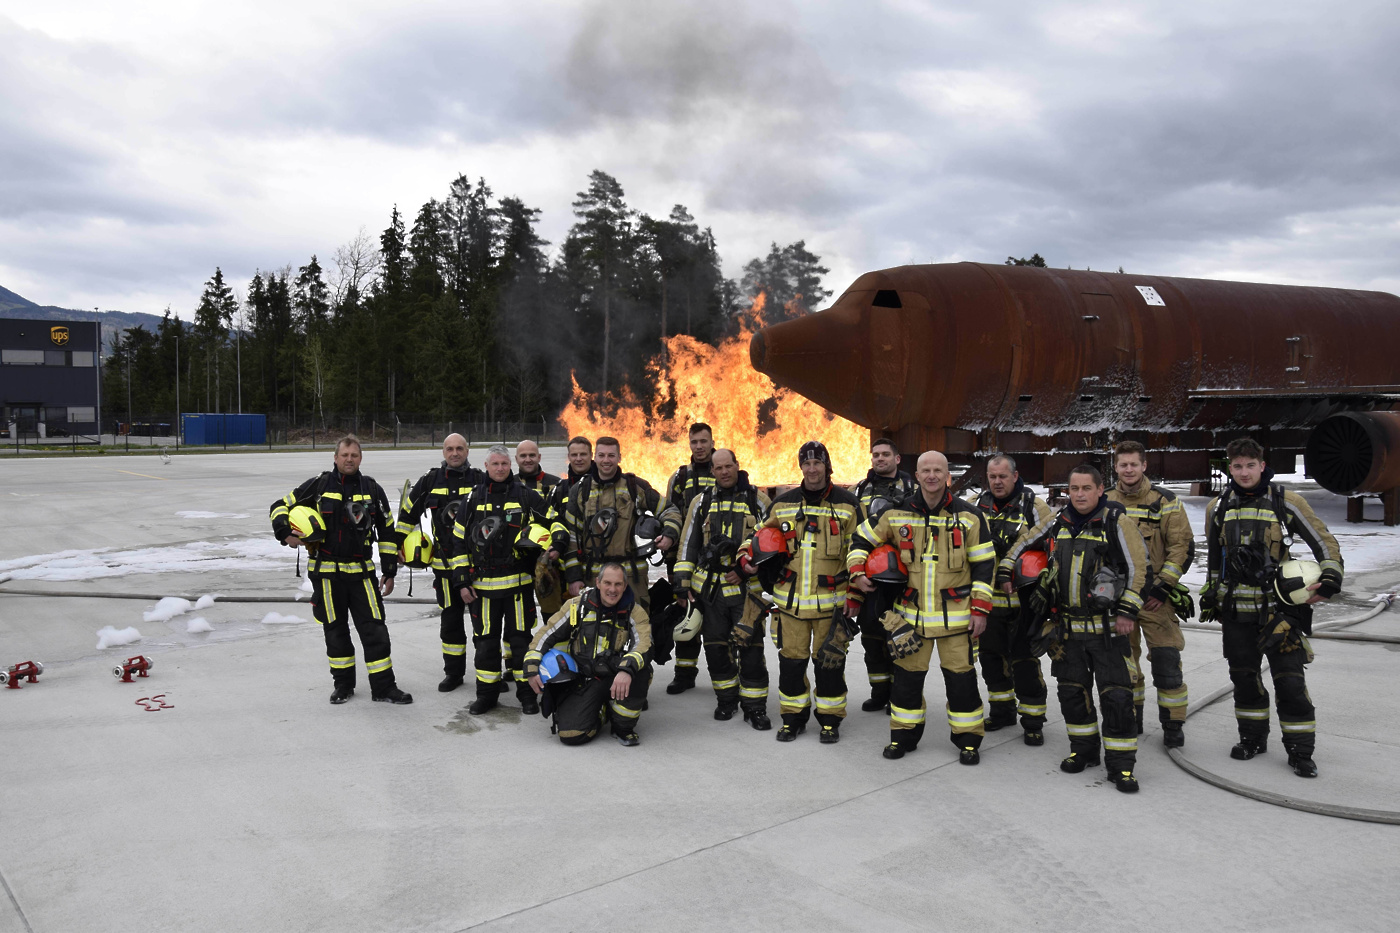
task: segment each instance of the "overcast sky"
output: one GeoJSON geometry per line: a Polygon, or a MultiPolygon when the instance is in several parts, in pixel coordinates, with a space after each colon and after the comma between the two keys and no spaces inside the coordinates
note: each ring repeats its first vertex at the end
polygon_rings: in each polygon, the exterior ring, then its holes
{"type": "Polygon", "coordinates": [[[462,172],[543,210],[541,232],[557,246],[571,222],[570,203],[594,167],[617,176],[634,208],[659,215],[681,202],[715,232],[728,276],[770,243],[804,238],[832,269],[825,284],[839,294],[859,272],[910,262],[995,261],[1039,251],[1052,265],[1400,291],[1399,6],[1378,2],[872,2],[408,2],[224,0],[218,4],[145,0],[137,4],[0,0],[0,284],[44,305],[190,314],[216,264],[241,289],[255,270],[327,259],[362,227],[377,237],[396,202],[408,217],[462,172]]]}

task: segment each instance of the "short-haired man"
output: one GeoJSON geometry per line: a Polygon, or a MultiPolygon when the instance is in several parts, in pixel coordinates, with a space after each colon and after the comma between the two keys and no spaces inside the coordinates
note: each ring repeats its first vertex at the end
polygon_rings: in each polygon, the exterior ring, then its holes
{"type": "Polygon", "coordinates": [[[610,721],[613,734],[623,746],[638,746],[637,723],[645,705],[650,676],[651,631],[646,613],[641,609],[622,565],[607,561],[597,573],[594,586],[569,599],[537,632],[525,656],[524,668],[530,688],[537,694],[545,689],[538,672],[543,653],[554,647],[571,655],[578,668],[579,678],[548,688],[555,693],[553,707],[554,727],[562,744],[583,745],[596,737],[603,721],[610,721]]]}
{"type": "Polygon", "coordinates": [[[316,621],[322,625],[334,688],[329,701],[339,706],[353,695],[356,681],[354,648],[348,628],[352,617],[364,651],[372,699],[397,704],[411,704],[412,696],[396,687],[382,597],[392,592],[398,564],[399,544],[392,522],[392,511],[381,485],[359,471],[363,456],[359,439],[348,434],[336,444],[333,469],[310,478],[269,507],[273,533],[283,545],[309,548],[308,575],[313,587],[312,609],[316,621]],[[305,542],[294,532],[292,511],[304,507],[314,512],[315,540],[305,542]],[[376,586],[373,561],[376,539],[383,580],[376,586]]]}
{"type": "MultiPolygon", "coordinates": [[[[1032,655],[1025,631],[1020,593],[1014,588],[1008,593],[999,585],[992,592],[993,607],[978,645],[982,676],[988,690],[990,711],[984,728],[991,732],[1015,724],[1019,713],[1025,745],[1043,746],[1048,693],[1039,658],[1032,655]]],[[[987,520],[999,563],[1007,555],[1023,531],[1054,516],[1049,506],[1021,481],[1014,459],[1002,453],[989,459],[986,465],[987,488],[977,501],[987,520]]],[[[1009,581],[1012,575],[999,573],[998,584],[1009,581]]]]}
{"type": "Polygon", "coordinates": [[[454,433],[445,438],[442,450],[442,463],[424,474],[401,499],[396,528],[400,542],[417,528],[424,513],[429,513],[434,546],[431,561],[435,585],[434,590],[440,612],[440,636],[445,676],[438,686],[439,692],[451,692],[464,682],[466,659],[465,605],[451,582],[450,562],[454,544],[453,527],[461,502],[484,477],[484,473],[470,465],[466,440],[461,434],[454,433]]]}
{"type": "MultiPolygon", "coordinates": [[[[783,724],[774,737],[788,743],[804,731],[812,714],[813,694],[806,672],[809,659],[826,647],[847,597],[846,559],[853,535],[862,518],[860,503],[851,492],[833,484],[830,454],[823,443],[809,440],[800,447],[797,457],[803,483],[775,498],[760,529],[778,529],[784,538],[787,563],[771,587],[776,614],[774,639],[779,649],[779,695],[783,724]]],[[[836,654],[824,654],[815,671],[816,718],[821,727],[820,740],[824,745],[839,742],[839,726],[846,715],[845,640],[836,654]]],[[[746,576],[755,573],[757,534],[741,555],[741,568],[746,576]]]]}
{"type": "MultiPolygon", "coordinates": [[[[664,533],[675,541],[680,538],[682,524],[696,498],[716,483],[711,465],[714,446],[712,429],[707,423],[697,422],[689,427],[690,460],[672,473],[664,488],[661,513],[665,518],[664,533]]],[[[673,681],[665,688],[668,694],[679,694],[695,686],[698,674],[698,661],[701,650],[701,639],[676,642],[673,650],[675,655],[673,681]]],[[[675,582],[676,550],[666,553],[667,576],[672,582],[668,585],[660,585],[654,590],[651,611],[658,616],[682,587],[675,582]]]]}
{"type": "Polygon", "coordinates": [[[1131,634],[1136,732],[1142,734],[1144,726],[1145,678],[1141,663],[1142,641],[1146,640],[1165,746],[1182,747],[1188,695],[1181,662],[1184,640],[1174,608],[1173,592],[1194,558],[1194,534],[1181,501],[1173,492],[1146,479],[1146,449],[1139,441],[1122,441],[1115,450],[1114,466],[1117,482],[1107,494],[1109,501],[1122,503],[1143,534],[1148,563],[1143,605],[1131,634]]]}
{"type": "MultiPolygon", "coordinates": [[[[620,442],[616,438],[605,436],[597,439],[594,450],[595,474],[583,476],[571,489],[562,517],[569,536],[564,561],[564,569],[571,597],[592,584],[596,574],[605,562],[616,562],[625,569],[635,598],[645,611],[649,609],[648,564],[645,555],[639,556],[635,533],[638,521],[648,514],[664,522],[659,513],[660,495],[645,479],[622,470],[620,442]]],[[[651,539],[657,549],[666,550],[674,541],[663,532],[651,539]]]]}
{"type": "Polygon", "coordinates": [[[1223,649],[1234,685],[1235,712],[1240,740],[1231,750],[1231,757],[1245,761],[1265,752],[1269,730],[1269,695],[1262,682],[1261,663],[1267,657],[1275,689],[1277,713],[1288,763],[1299,777],[1315,777],[1315,708],[1306,687],[1304,671],[1313,654],[1305,636],[1311,631],[1311,605],[1338,594],[1343,582],[1343,560],[1336,539],[1301,496],[1276,484],[1264,458],[1264,449],[1250,437],[1233,440],[1226,448],[1231,479],[1224,492],[1210,502],[1206,509],[1207,581],[1201,592],[1202,619],[1219,618],[1223,629],[1223,649]],[[1301,539],[1321,566],[1321,576],[1305,606],[1282,605],[1272,591],[1278,566],[1289,558],[1289,548],[1295,537],[1301,539]]]}
{"type": "Polygon", "coordinates": [[[1138,739],[1133,716],[1130,633],[1142,603],[1140,594],[1146,578],[1146,554],[1137,524],[1121,504],[1107,500],[1101,472],[1089,463],[1073,468],[1068,479],[1068,503],[1058,515],[1026,530],[1002,562],[1002,569],[1009,573],[1019,555],[1030,548],[1049,546],[1049,573],[1029,596],[1045,621],[1041,638],[1047,638],[1060,704],[1069,735],[1071,754],[1060,763],[1062,772],[1079,773],[1104,761],[1110,778],[1120,792],[1133,793],[1140,789],[1134,771],[1138,739]],[[1098,717],[1093,698],[1096,681],[1103,708],[1102,760],[1098,717]]]}
{"type": "Polygon", "coordinates": [[[697,496],[690,507],[680,539],[674,577],[678,599],[695,599],[704,619],[701,635],[717,703],[713,718],[726,722],[741,707],[745,718],[757,731],[772,729],[766,710],[769,680],[765,659],[763,620],[767,610],[757,578],[744,578],[738,569],[739,550],[765,515],[770,503],[768,496],[750,483],[731,449],[714,450],[712,463],[715,485],[697,496]]]}
{"type": "Polygon", "coordinates": [[[463,499],[453,527],[454,546],[451,564],[453,582],[472,617],[477,696],[468,711],[477,716],[495,707],[504,689],[502,663],[510,670],[524,714],[538,713],[536,699],[523,678],[523,659],[535,621],[533,570],[538,557],[547,540],[547,507],[542,498],[512,475],[509,451],[502,445],[491,446],[485,460],[486,478],[463,499]],[[509,655],[503,658],[502,641],[509,647],[509,655]]]}
{"type": "MultiPolygon", "coordinates": [[[[871,442],[871,468],[854,490],[867,520],[876,520],[885,509],[906,503],[917,493],[917,487],[912,477],[899,469],[901,458],[892,439],[882,437],[871,442]]],[[[862,710],[869,712],[882,711],[888,707],[893,676],[891,659],[888,652],[888,634],[881,622],[882,614],[889,609],[877,591],[865,596],[857,619],[871,693],[871,697],[862,703],[862,710]]]]}
{"type": "Polygon", "coordinates": [[[919,458],[915,472],[920,490],[903,505],[885,511],[876,522],[865,521],[856,533],[847,561],[853,589],[869,594],[875,589],[868,562],[878,545],[888,545],[904,569],[905,583],[882,619],[895,660],[890,706],[890,740],[882,755],[896,760],[916,748],[924,732],[927,710],[922,688],[936,647],[947,697],[946,710],[951,742],[958,748],[960,764],[978,765],[984,732],[984,712],[973,662],[973,642],[985,629],[995,571],[995,550],[985,518],[976,506],[952,495],[948,487],[949,465],[941,451],[925,451],[919,458]]]}

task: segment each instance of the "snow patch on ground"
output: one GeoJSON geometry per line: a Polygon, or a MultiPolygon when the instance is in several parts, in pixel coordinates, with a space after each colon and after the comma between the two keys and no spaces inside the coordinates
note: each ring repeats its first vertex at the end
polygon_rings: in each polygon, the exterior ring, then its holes
{"type": "Polygon", "coordinates": [[[204,617],[196,617],[188,620],[186,631],[191,634],[213,632],[213,627],[204,617]]]}
{"type": "Polygon", "coordinates": [[[120,630],[108,624],[97,632],[98,638],[96,649],[101,649],[130,644],[140,640],[143,636],[135,627],[128,627],[120,630]]]}
{"type": "Polygon", "coordinates": [[[197,611],[212,607],[220,594],[203,594],[194,604],[193,609],[197,611]]]}
{"type": "Polygon", "coordinates": [[[308,576],[302,580],[299,589],[302,592],[310,593],[313,592],[313,585],[308,576]]]}
{"type": "Polygon", "coordinates": [[[155,573],[272,570],[285,569],[291,556],[283,546],[270,536],[258,536],[219,542],[201,541],[181,545],[123,550],[104,548],[89,550],[70,550],[48,554],[34,555],[0,562],[0,574],[7,574],[14,580],[35,580],[51,582],[81,581],[155,573]]]}
{"type": "Polygon", "coordinates": [[[191,610],[192,606],[189,600],[178,597],[163,597],[152,610],[143,612],[143,622],[161,622],[168,621],[175,616],[183,614],[191,610]]]}
{"type": "Polygon", "coordinates": [[[264,624],[294,624],[303,623],[307,620],[301,617],[293,615],[284,615],[274,611],[266,614],[260,621],[264,624]]]}
{"type": "Polygon", "coordinates": [[[203,511],[179,511],[174,514],[181,519],[246,519],[250,515],[246,513],[230,513],[203,511]]]}

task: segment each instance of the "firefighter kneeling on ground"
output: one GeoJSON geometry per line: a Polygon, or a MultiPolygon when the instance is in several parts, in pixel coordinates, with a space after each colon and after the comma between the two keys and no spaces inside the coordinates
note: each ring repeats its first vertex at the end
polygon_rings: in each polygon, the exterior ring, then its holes
{"type": "Polygon", "coordinates": [[[769,498],[750,483],[731,449],[714,450],[711,461],[715,484],[692,501],[681,535],[674,573],[676,599],[684,604],[694,600],[703,617],[702,637],[710,675],[717,700],[714,719],[727,722],[739,708],[755,730],[772,729],[766,711],[769,677],[765,662],[764,627],[768,606],[762,599],[758,580],[738,573],[738,551],[769,508],[769,498]]]}
{"type": "Polygon", "coordinates": [[[573,597],[537,632],[525,656],[524,669],[530,688],[541,696],[544,715],[553,717],[553,729],[565,745],[583,745],[596,737],[603,723],[610,721],[612,733],[623,746],[638,746],[637,722],[644,707],[651,674],[650,665],[651,633],[647,615],[640,607],[621,564],[609,561],[597,572],[596,585],[573,597]]]}
{"type": "Polygon", "coordinates": [[[887,510],[873,523],[866,521],[857,532],[847,562],[853,588],[871,598],[878,583],[896,583],[901,571],[907,579],[882,620],[889,635],[889,649],[895,660],[890,706],[890,742],[882,755],[896,760],[916,748],[924,732],[927,709],[922,692],[935,644],[945,685],[950,739],[959,749],[959,762],[976,766],[984,733],[984,713],[975,669],[973,641],[983,632],[991,605],[992,584],[995,572],[995,550],[983,513],[974,505],[952,495],[948,488],[948,462],[942,453],[931,450],[920,455],[915,473],[920,490],[902,506],[887,510]]]}
{"type": "Polygon", "coordinates": [[[349,629],[351,617],[360,636],[373,701],[410,704],[413,697],[396,686],[382,596],[392,593],[400,546],[391,521],[392,511],[381,485],[359,471],[363,451],[357,438],[349,434],[337,443],[333,469],[306,481],[270,507],[271,526],[280,543],[293,547],[309,547],[308,576],[313,586],[312,613],[323,629],[334,687],[329,703],[340,705],[353,696],[356,680],[354,648],[349,629]],[[383,579],[377,587],[372,560],[377,536],[383,579]]]}
{"type": "MultiPolygon", "coordinates": [[[[1105,497],[1102,474],[1092,465],[1082,464],[1069,473],[1068,489],[1070,503],[1057,515],[1026,530],[1001,563],[1000,574],[1009,574],[1023,552],[1042,547],[1051,555],[1039,582],[1025,597],[1032,619],[1041,621],[1033,644],[1038,653],[1050,653],[1060,703],[1070,740],[1071,754],[1060,763],[1061,771],[1075,774],[1100,763],[1100,730],[1093,695],[1095,679],[1103,708],[1102,755],[1109,777],[1120,791],[1131,794],[1139,789],[1134,773],[1137,739],[1133,707],[1133,662],[1128,638],[1142,604],[1140,593],[1146,578],[1146,554],[1138,525],[1123,506],[1105,497]]],[[[1008,580],[1002,587],[1007,592],[1013,584],[1008,580]]]]}
{"type": "Polygon", "coordinates": [[[798,458],[803,484],[773,499],[768,516],[740,557],[740,568],[746,575],[759,574],[762,584],[773,596],[777,614],[773,635],[779,654],[779,696],[783,724],[774,738],[789,743],[804,731],[812,713],[813,695],[806,671],[809,658],[815,657],[815,706],[822,744],[838,743],[840,722],[846,717],[847,694],[844,673],[847,649],[854,626],[844,615],[847,587],[846,558],[854,531],[862,519],[859,501],[848,490],[832,485],[830,454],[822,443],[811,440],[800,447],[798,458]]]}

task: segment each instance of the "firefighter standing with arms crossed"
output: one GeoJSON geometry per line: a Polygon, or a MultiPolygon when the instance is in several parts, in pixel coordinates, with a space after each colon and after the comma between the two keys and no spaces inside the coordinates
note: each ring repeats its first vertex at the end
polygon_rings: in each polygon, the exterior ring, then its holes
{"type": "Polygon", "coordinates": [[[882,755],[896,760],[916,748],[925,729],[926,715],[923,686],[935,649],[945,684],[950,740],[958,747],[960,764],[977,765],[984,732],[984,713],[973,663],[973,641],[985,629],[995,571],[995,550],[985,518],[977,507],[950,494],[948,462],[942,453],[928,450],[919,457],[916,473],[920,491],[903,506],[885,511],[875,523],[865,522],[858,531],[847,560],[853,588],[869,596],[876,588],[869,578],[872,572],[876,548],[884,544],[884,561],[901,564],[908,581],[882,618],[895,662],[890,704],[891,740],[882,755]]]}
{"type": "MultiPolygon", "coordinates": [[[[990,710],[984,727],[989,732],[1013,725],[1019,713],[1025,745],[1043,746],[1048,693],[1039,658],[1031,655],[1023,623],[1023,609],[1018,592],[1014,588],[1008,593],[998,586],[992,592],[992,609],[977,647],[983,678],[988,690],[990,710]]],[[[1005,557],[1025,529],[1054,517],[1051,508],[1021,481],[1013,459],[1003,454],[990,458],[986,468],[987,489],[976,502],[986,518],[999,561],[1005,557]]]]}
{"type": "Polygon", "coordinates": [[[529,716],[538,712],[537,702],[523,675],[523,661],[535,620],[533,572],[537,557],[549,544],[545,502],[512,475],[509,452],[501,445],[491,447],[485,461],[486,477],[461,503],[453,528],[452,581],[472,618],[477,696],[468,711],[479,716],[495,707],[504,689],[502,666],[502,640],[508,643],[519,667],[512,670],[523,712],[529,716]]]}
{"type": "Polygon", "coordinates": [[[426,511],[430,516],[433,545],[430,565],[434,575],[434,589],[440,613],[440,635],[445,676],[438,686],[439,692],[450,692],[464,683],[466,658],[465,606],[451,580],[450,564],[454,522],[462,499],[485,477],[482,472],[470,466],[466,441],[462,435],[453,433],[444,439],[441,465],[425,473],[401,500],[396,526],[405,562],[413,561],[421,543],[420,519],[426,511]]]}
{"type": "Polygon", "coordinates": [[[1189,596],[1178,580],[1189,567],[1194,555],[1194,536],[1183,505],[1171,490],[1152,484],[1145,476],[1146,448],[1136,441],[1123,441],[1115,449],[1114,464],[1117,482],[1107,495],[1109,501],[1123,504],[1143,535],[1148,564],[1143,604],[1131,635],[1134,681],[1135,731],[1141,736],[1144,726],[1145,678],[1141,663],[1142,641],[1146,641],[1165,747],[1182,747],[1188,697],[1180,655],[1185,646],[1175,607],[1189,603],[1189,596]]]}
{"type": "MultiPolygon", "coordinates": [[[[910,475],[898,469],[901,459],[892,440],[882,437],[871,444],[871,469],[853,490],[860,503],[866,520],[873,522],[886,507],[906,503],[917,491],[917,487],[910,475]]],[[[888,634],[879,619],[887,609],[877,591],[866,595],[857,618],[871,695],[862,705],[862,710],[868,712],[883,711],[888,707],[892,678],[892,663],[888,651],[888,634]]]]}
{"type": "Polygon", "coordinates": [[[287,547],[309,547],[308,575],[313,587],[313,615],[323,628],[334,689],[329,703],[341,705],[353,695],[356,682],[354,647],[348,630],[351,617],[360,636],[373,700],[398,704],[412,703],[412,696],[396,687],[382,597],[393,591],[399,548],[391,519],[393,514],[382,486],[359,471],[363,453],[358,439],[348,434],[336,446],[333,469],[308,480],[269,507],[274,535],[287,547]],[[376,585],[373,561],[376,540],[384,580],[376,585]]]}
{"type": "Polygon", "coordinates": [[[1266,751],[1269,728],[1269,695],[1262,682],[1261,663],[1267,657],[1275,689],[1278,720],[1289,765],[1299,777],[1315,778],[1315,708],[1306,687],[1304,666],[1313,659],[1306,635],[1311,631],[1311,606],[1341,591],[1344,568],[1338,542],[1302,497],[1276,483],[1265,462],[1263,448],[1251,438],[1239,438],[1226,446],[1231,480],[1225,491],[1206,506],[1207,580],[1200,597],[1202,620],[1218,618],[1223,628],[1223,652],[1229,663],[1240,741],[1230,750],[1233,758],[1246,761],[1266,751]],[[1296,595],[1303,604],[1284,603],[1275,587],[1281,564],[1289,559],[1289,548],[1294,536],[1302,539],[1320,565],[1320,578],[1296,595]]]}
{"type": "Polygon", "coordinates": [[[1068,483],[1069,504],[1057,515],[1026,530],[1001,563],[1001,572],[1008,575],[1023,551],[1044,546],[1051,555],[1039,583],[1026,595],[1033,618],[1046,620],[1039,628],[1038,643],[1047,646],[1072,753],[1059,764],[1062,771],[1075,774],[1100,763],[1100,730],[1093,695],[1095,680],[1103,707],[1102,759],[1117,790],[1130,794],[1140,789],[1134,774],[1137,740],[1133,713],[1130,634],[1142,603],[1140,594],[1146,578],[1146,553],[1137,524],[1121,504],[1106,499],[1101,472],[1084,463],[1070,472],[1068,483]]]}
{"type": "Polygon", "coordinates": [[[820,741],[825,744],[838,743],[840,723],[846,716],[845,645],[849,639],[843,614],[847,590],[846,560],[853,534],[861,519],[860,503],[852,493],[831,483],[831,461],[826,446],[811,440],[800,447],[798,458],[803,484],[774,498],[767,517],[740,558],[743,573],[777,576],[771,587],[777,614],[773,636],[779,650],[779,696],[783,724],[774,737],[788,743],[804,731],[812,714],[813,696],[806,672],[808,659],[817,654],[815,699],[816,717],[821,727],[820,741]],[[833,635],[833,623],[842,630],[833,635]],[[769,571],[764,565],[780,565],[769,571]]]}
{"type": "MultiPolygon", "coordinates": [[[[662,512],[671,516],[665,527],[666,536],[674,540],[679,539],[682,525],[693,502],[703,491],[716,485],[711,463],[714,447],[712,431],[708,424],[697,422],[689,427],[690,461],[672,473],[665,487],[662,512]]],[[[701,640],[698,638],[674,643],[675,657],[673,679],[666,689],[667,694],[679,694],[696,686],[701,640]]],[[[672,583],[664,588],[673,597],[679,597],[686,587],[676,581],[674,568],[678,558],[675,550],[667,554],[668,576],[672,583]]],[[[664,604],[649,607],[656,618],[664,608],[664,604]]],[[[670,598],[660,602],[669,603],[670,598]]]]}
{"type": "Polygon", "coordinates": [[[696,497],[690,508],[680,537],[674,578],[677,600],[695,600],[704,619],[701,635],[717,703],[713,718],[727,722],[740,707],[754,729],[762,731],[772,729],[766,710],[769,681],[764,648],[764,619],[767,609],[757,580],[738,573],[738,551],[768,511],[769,497],[749,483],[732,450],[722,449],[713,452],[712,465],[715,484],[696,497]]]}

